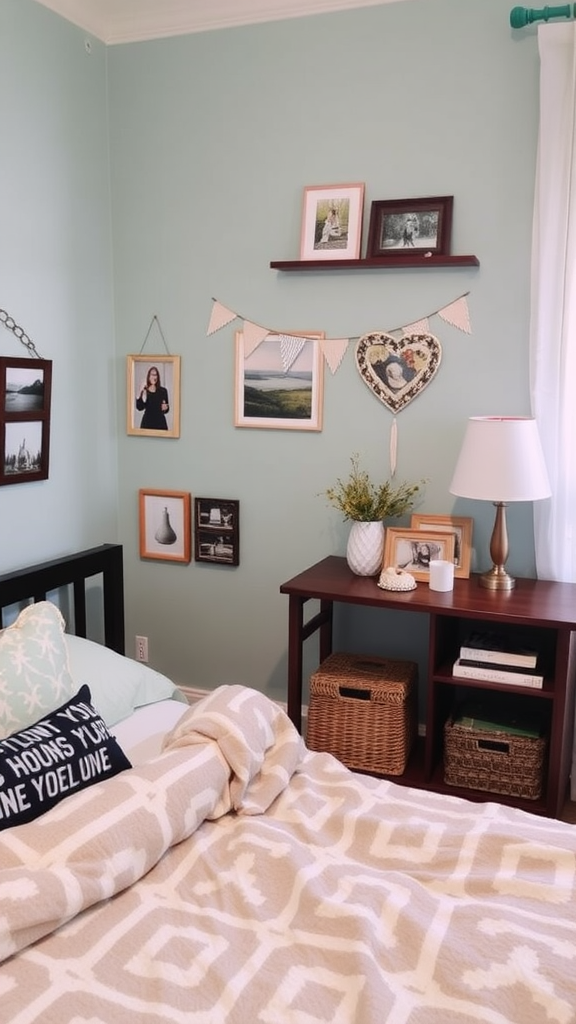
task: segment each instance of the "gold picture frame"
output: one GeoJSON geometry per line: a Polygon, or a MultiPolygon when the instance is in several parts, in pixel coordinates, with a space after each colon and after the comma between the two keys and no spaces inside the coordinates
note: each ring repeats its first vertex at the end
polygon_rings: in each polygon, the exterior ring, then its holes
{"type": "Polygon", "coordinates": [[[150,436],[164,438],[178,438],[180,434],[180,356],[156,355],[127,355],[127,434],[137,436],[150,436]],[[157,382],[154,391],[150,391],[150,398],[147,397],[147,390],[153,370],[157,375],[157,382]]]}
{"type": "Polygon", "coordinates": [[[139,549],[141,558],[186,563],[191,562],[191,494],[187,492],[150,489],[139,489],[139,549]]]}
{"type": "Polygon", "coordinates": [[[473,526],[473,517],[465,517],[445,515],[430,515],[423,513],[413,513],[411,517],[411,528],[429,531],[446,532],[453,532],[455,537],[454,558],[455,569],[454,574],[456,578],[469,578],[471,569],[471,561],[473,526]]]}
{"type": "Polygon", "coordinates": [[[269,334],[253,351],[246,355],[243,331],[235,333],[235,388],[234,423],[236,427],[270,429],[322,431],[323,419],[324,359],[318,340],[325,338],[325,332],[288,332],[284,334],[269,334]],[[303,347],[288,370],[284,370],[282,352],[283,339],[304,339],[303,347]],[[295,407],[289,399],[298,393],[299,406],[295,407]]]}
{"type": "Polygon", "coordinates": [[[434,558],[453,562],[455,538],[454,533],[440,531],[386,527],[383,568],[393,567],[407,571],[418,581],[429,581],[429,562],[434,558]]]}

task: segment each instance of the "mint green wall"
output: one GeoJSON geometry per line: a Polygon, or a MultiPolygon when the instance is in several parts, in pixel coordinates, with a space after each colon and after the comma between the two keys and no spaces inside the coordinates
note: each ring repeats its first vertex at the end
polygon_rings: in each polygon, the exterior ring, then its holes
{"type": "MultiPolygon", "coordinates": [[[[96,544],[117,537],[116,367],[114,357],[105,47],[92,40],[87,54],[82,33],[30,0],[0,0],[0,304],[28,334],[42,357],[53,360],[50,473],[47,481],[0,487],[0,572],[96,544]]],[[[0,356],[24,358],[27,350],[0,324],[0,356]]]]}
{"type": "MultiPolygon", "coordinates": [[[[239,429],[233,426],[233,333],[239,322],[206,337],[213,298],[272,330],[324,330],[331,338],[389,329],[427,315],[468,291],[473,330],[471,338],[433,317],[430,328],[444,346],[441,370],[429,389],[398,416],[398,477],[428,480],[423,510],[475,516],[475,568],[486,568],[493,510],[453,498],[447,490],[468,415],[529,412],[527,356],[531,219],[537,131],[538,59],[535,31],[512,33],[504,0],[420,0],[105,49],[94,41],[88,58],[82,32],[27,0],[0,0],[0,128],[8,127],[29,157],[24,165],[0,146],[0,204],[11,230],[0,251],[0,306],[9,309],[55,362],[54,468],[47,483],[2,489],[0,504],[22,526],[7,563],[22,564],[50,506],[53,525],[36,544],[38,556],[117,538],[125,547],[128,654],[135,632],[149,636],[151,663],[181,682],[200,687],[238,680],[279,696],[285,693],[288,600],[277,592],[281,582],[328,553],[344,554],[348,528],[318,494],[347,471],[353,451],[376,476],[387,475],[391,414],[369,392],[355,369],[353,343],[337,373],[325,378],[324,428],[321,434],[239,429]],[[452,251],[477,254],[481,268],[281,274],[268,268],[271,260],[298,258],[303,185],[365,181],[365,239],[372,200],[446,194],[455,196],[452,251]],[[193,495],[238,498],[241,506],[241,565],[235,569],[192,563],[187,566],[141,561],[138,554],[138,488],[189,490],[193,495]],[[179,440],[132,437],[125,434],[125,356],[140,351],[153,314],[158,316],[171,353],[182,355],[182,428],[179,440]]],[[[395,626],[384,636],[384,616],[339,614],[337,639],[345,646],[404,655],[414,642],[395,626]]],[[[528,575],[535,571],[530,506],[510,508],[511,571],[528,575]]],[[[4,331],[1,351],[12,355],[16,346],[4,331]]],[[[145,351],[162,348],[157,333],[145,351]]]]}
{"type": "MultiPolygon", "coordinates": [[[[396,4],[113,48],[108,53],[118,375],[128,353],[139,352],[152,315],[158,314],[170,351],[182,355],[182,435],[178,441],[119,436],[120,533],[126,552],[128,635],[148,634],[153,662],[188,684],[206,687],[234,679],[279,694],[285,693],[287,600],[277,592],[280,583],[328,553],[344,553],[348,528],[317,494],[346,471],[354,451],[376,475],[387,475],[391,415],[358,378],[352,344],[338,373],[325,375],[324,431],[318,434],[238,429],[233,426],[233,335],[237,322],[207,338],[212,296],[256,322],[279,330],[321,329],[334,338],[394,327],[426,315],[467,291],[474,332],[470,338],[436,318],[430,324],[443,346],[442,370],[427,391],[398,416],[398,477],[429,479],[423,508],[428,512],[474,514],[482,567],[486,565],[493,510],[456,502],[447,491],[467,416],[475,413],[529,413],[527,374],[529,252],[536,139],[537,57],[535,38],[513,38],[507,23],[509,6],[501,0],[415,0],[396,4]],[[271,260],[298,258],[303,185],[355,181],[366,182],[365,237],[371,200],[445,194],[454,195],[453,252],[478,254],[481,268],[281,274],[268,268],[271,260]],[[187,567],[138,560],[137,491],[141,487],[189,490],[194,495],[239,498],[241,510],[241,564],[236,570],[193,563],[187,567]]],[[[382,636],[382,618],[342,615],[341,635],[347,646],[409,650],[413,638],[382,636]]],[[[511,571],[533,572],[530,508],[510,510],[511,571]]]]}

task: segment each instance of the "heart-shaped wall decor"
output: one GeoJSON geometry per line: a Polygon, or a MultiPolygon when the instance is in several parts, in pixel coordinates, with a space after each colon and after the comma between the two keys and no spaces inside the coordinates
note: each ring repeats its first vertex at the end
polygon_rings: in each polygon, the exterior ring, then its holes
{"type": "Polygon", "coordinates": [[[397,339],[384,332],[372,332],[361,336],[356,347],[356,364],[361,377],[374,394],[394,413],[405,407],[427,387],[439,369],[442,351],[439,341],[432,335],[425,333],[408,334],[397,339]]]}

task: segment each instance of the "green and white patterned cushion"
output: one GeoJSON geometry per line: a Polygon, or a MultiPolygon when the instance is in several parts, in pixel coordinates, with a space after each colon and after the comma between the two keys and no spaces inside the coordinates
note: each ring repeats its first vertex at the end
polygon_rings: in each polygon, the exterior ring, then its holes
{"type": "Polygon", "coordinates": [[[59,610],[54,604],[44,601],[27,606],[12,625],[0,632],[0,739],[33,724],[43,716],[57,708],[72,696],[76,688],[68,668],[67,650],[64,637],[64,620],[59,610]]]}

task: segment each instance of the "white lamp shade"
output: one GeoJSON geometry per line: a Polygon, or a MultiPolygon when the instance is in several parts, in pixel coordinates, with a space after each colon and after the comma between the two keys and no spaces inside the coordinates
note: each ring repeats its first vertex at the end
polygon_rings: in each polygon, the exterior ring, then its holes
{"type": "Polygon", "coordinates": [[[469,419],[461,450],[450,487],[450,492],[461,497],[498,502],[528,501],[549,497],[551,490],[536,421],[530,418],[518,417],[491,417],[473,417],[469,419]]]}

